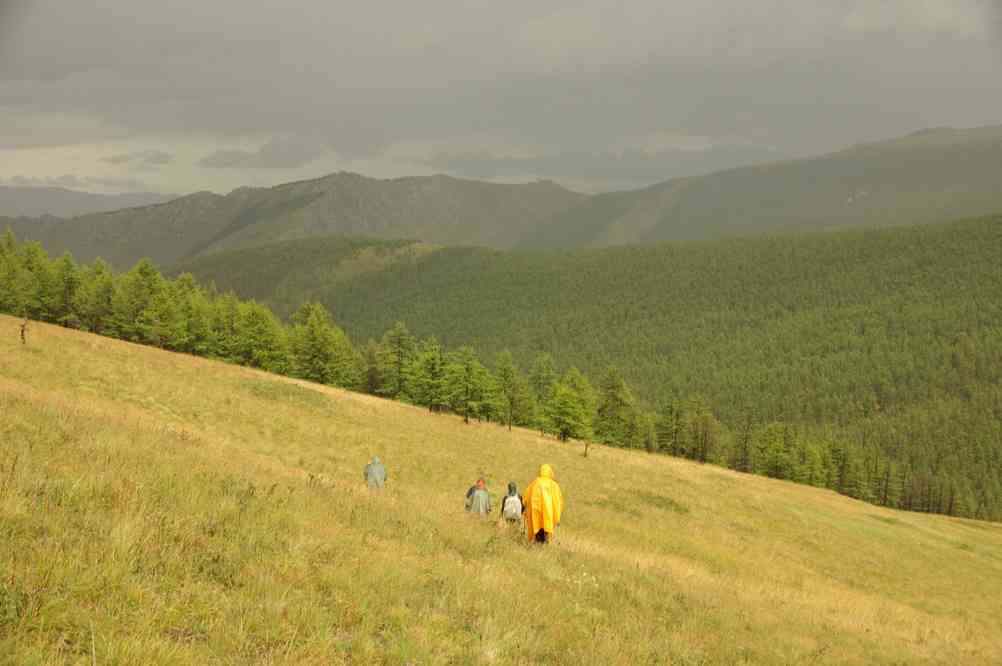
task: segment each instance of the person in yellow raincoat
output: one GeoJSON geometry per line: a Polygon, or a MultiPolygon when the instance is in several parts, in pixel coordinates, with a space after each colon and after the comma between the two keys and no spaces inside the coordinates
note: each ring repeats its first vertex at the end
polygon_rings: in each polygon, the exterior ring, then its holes
{"type": "Polygon", "coordinates": [[[561,489],[553,477],[553,471],[550,465],[544,463],[540,469],[538,478],[527,487],[523,496],[523,506],[527,536],[530,541],[534,540],[539,543],[547,543],[552,536],[556,527],[560,521],[564,505],[561,489]]]}

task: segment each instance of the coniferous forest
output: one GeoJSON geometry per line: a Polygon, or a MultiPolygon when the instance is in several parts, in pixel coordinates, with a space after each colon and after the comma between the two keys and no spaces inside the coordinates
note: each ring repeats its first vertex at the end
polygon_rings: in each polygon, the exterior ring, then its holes
{"type": "MultiPolygon", "coordinates": [[[[289,273],[281,264],[302,257],[291,244],[255,249],[254,273],[271,278],[243,281],[245,301],[228,289],[225,273],[204,284],[187,272],[168,278],[146,259],[120,274],[100,260],[79,266],[68,253],[53,260],[38,243],[18,243],[10,232],[0,239],[0,311],[185,353],[209,357],[408,402],[461,417],[535,428],[560,440],[585,440],[674,455],[821,487],[885,506],[1002,521],[1002,360],[1002,223],[994,218],[929,227],[542,254],[338,241],[346,261],[329,282],[331,292],[274,278],[289,273]],[[265,302],[276,302],[283,321],[265,302]]],[[[237,253],[217,257],[232,276],[246,269],[237,253]]]]}

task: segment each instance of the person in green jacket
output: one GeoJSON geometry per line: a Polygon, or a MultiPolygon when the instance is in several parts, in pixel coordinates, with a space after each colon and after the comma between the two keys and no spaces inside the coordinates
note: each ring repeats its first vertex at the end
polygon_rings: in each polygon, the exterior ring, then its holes
{"type": "Polygon", "coordinates": [[[476,485],[468,491],[466,501],[466,510],[472,514],[482,517],[488,516],[492,510],[490,497],[486,487],[485,479],[481,478],[476,483],[476,485]]]}
{"type": "Polygon", "coordinates": [[[379,489],[383,488],[387,477],[386,469],[377,456],[374,456],[369,464],[367,464],[364,470],[364,477],[370,489],[379,489]]]}

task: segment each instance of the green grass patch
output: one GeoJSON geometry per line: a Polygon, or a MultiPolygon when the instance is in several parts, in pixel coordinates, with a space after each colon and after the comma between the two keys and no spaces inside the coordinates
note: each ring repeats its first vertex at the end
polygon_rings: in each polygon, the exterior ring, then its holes
{"type": "Polygon", "coordinates": [[[332,401],[329,396],[293,383],[279,380],[253,379],[241,381],[240,386],[251,395],[265,400],[306,407],[323,408],[332,406],[332,401]]]}
{"type": "Polygon", "coordinates": [[[685,514],[689,513],[689,508],[683,504],[665,495],[657,494],[638,490],[635,494],[642,503],[655,508],[680,514],[685,514]]]}

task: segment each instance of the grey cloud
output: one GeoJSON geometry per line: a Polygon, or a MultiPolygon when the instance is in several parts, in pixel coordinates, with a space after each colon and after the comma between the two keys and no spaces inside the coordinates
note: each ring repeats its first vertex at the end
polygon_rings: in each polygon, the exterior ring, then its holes
{"type": "Polygon", "coordinates": [[[129,165],[136,169],[153,168],[173,163],[174,157],[172,154],[159,150],[151,149],[136,152],[114,155],[106,157],[100,159],[101,162],[117,165],[129,165]]]}
{"type": "Polygon", "coordinates": [[[677,149],[652,152],[636,148],[613,152],[568,152],[545,154],[529,157],[510,157],[493,155],[488,152],[440,155],[429,161],[432,166],[455,175],[492,180],[517,178],[531,175],[535,177],[566,181],[579,180],[636,186],[648,185],[668,179],[706,173],[726,168],[777,160],[786,156],[772,147],[752,145],[722,145],[696,149],[677,149]]]}
{"type": "Polygon", "coordinates": [[[326,151],[326,147],[321,143],[298,138],[278,137],[270,140],[257,151],[253,152],[231,149],[218,150],[198,161],[199,166],[214,168],[296,168],[312,162],[326,151]]]}
{"type": "Polygon", "coordinates": [[[964,37],[970,37],[983,31],[992,6],[984,0],[969,0],[965,2],[937,2],[917,0],[892,0],[883,2],[858,2],[844,15],[843,24],[849,31],[867,32],[898,32],[903,27],[921,32],[949,33],[964,37]]]}
{"type": "Polygon", "coordinates": [[[28,6],[28,0],[0,0],[0,54],[3,54],[3,46],[7,41],[8,36],[15,33],[24,13],[28,6]]]}
{"type": "Polygon", "coordinates": [[[117,178],[86,176],[82,177],[74,174],[65,174],[60,176],[36,177],[17,175],[3,181],[10,185],[22,187],[58,187],[77,190],[91,190],[97,188],[126,192],[132,192],[149,191],[150,189],[144,182],[133,178],[117,178]]]}
{"type": "Polygon", "coordinates": [[[143,181],[133,178],[97,177],[85,177],[84,180],[90,187],[94,185],[112,190],[125,191],[148,191],[151,189],[143,181]]]}
{"type": "Polygon", "coordinates": [[[66,174],[61,176],[40,178],[18,175],[8,179],[8,183],[12,185],[26,187],[62,187],[70,189],[86,187],[85,181],[77,176],[70,174],[66,174]]]}
{"type": "Polygon", "coordinates": [[[237,168],[251,166],[257,156],[253,153],[241,150],[230,150],[222,149],[216,151],[200,160],[197,164],[200,166],[214,168],[237,168]]]}
{"type": "Polygon", "coordinates": [[[1002,0],[987,0],[988,4],[987,14],[988,12],[990,31],[996,43],[1002,42],[1002,0]]]}
{"type": "MultiPolygon", "coordinates": [[[[377,160],[402,141],[433,143],[444,156],[425,155],[415,161],[453,161],[455,169],[489,169],[461,157],[479,149],[462,138],[488,134],[497,145],[526,146],[541,156],[592,155],[581,163],[586,170],[626,136],[668,130],[713,136],[741,136],[753,144],[776,146],[781,154],[807,154],[934,125],[970,126],[998,122],[997,109],[1002,108],[1002,68],[996,47],[978,30],[992,11],[998,27],[998,2],[914,0],[695,1],[637,0],[623,5],[597,0],[574,0],[456,3],[450,0],[403,3],[381,0],[351,4],[304,0],[295,11],[244,0],[175,0],[169,3],[104,0],[100,3],[30,0],[0,46],[0,147],[27,147],[116,137],[200,135],[210,147],[246,145],[249,136],[311,137],[270,142],[259,150],[220,150],[201,159],[199,166],[233,169],[292,168],[309,163],[330,145],[342,156],[377,160]]],[[[545,157],[543,165],[508,161],[495,167],[507,172],[522,168],[573,170],[572,159],[545,157]]],[[[638,158],[617,166],[644,178],[672,165],[638,158]]]]}

